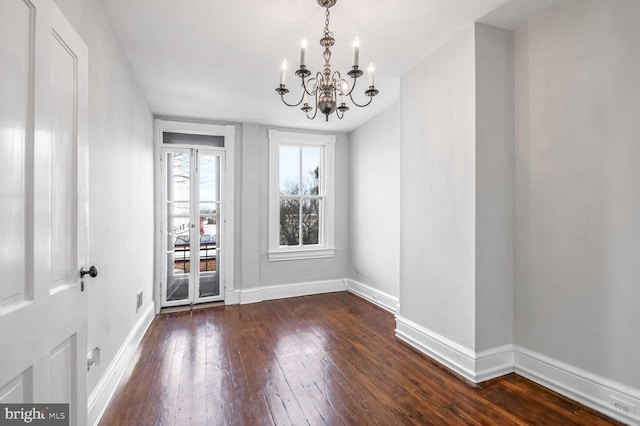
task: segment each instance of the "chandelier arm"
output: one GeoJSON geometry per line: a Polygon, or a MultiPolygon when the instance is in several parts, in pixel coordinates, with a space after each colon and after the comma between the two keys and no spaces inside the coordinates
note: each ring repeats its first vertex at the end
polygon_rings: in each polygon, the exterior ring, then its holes
{"type": "Polygon", "coordinates": [[[303,86],[303,97],[305,92],[308,96],[314,96],[313,91],[311,91],[307,90],[306,86],[303,86]]]}
{"type": "MultiPolygon", "coordinates": [[[[354,90],[356,86],[357,82],[357,77],[352,77],[353,82],[352,85],[349,85],[347,81],[347,83],[350,88],[350,90],[344,96],[351,97],[354,90]]],[[[347,79],[343,80],[346,81],[346,80],[347,79]]]]}
{"type": "Polygon", "coordinates": [[[352,94],[349,95],[349,96],[353,104],[358,107],[362,108],[367,106],[372,103],[373,97],[370,97],[368,102],[364,104],[358,104],[354,99],[352,94]]]}
{"type": "Polygon", "coordinates": [[[308,96],[315,96],[314,86],[317,80],[317,78],[312,78],[308,79],[305,83],[304,78],[303,79],[302,86],[304,91],[306,92],[308,96]],[[308,89],[309,85],[311,88],[311,90],[308,89]]]}
{"type": "Polygon", "coordinates": [[[311,92],[307,89],[307,85],[309,85],[313,80],[314,82],[315,78],[308,79],[305,83],[305,80],[303,76],[301,79],[302,94],[300,100],[295,104],[289,104],[289,103],[285,101],[284,97],[285,93],[283,93],[280,95],[283,103],[288,106],[291,107],[296,107],[301,105],[304,99],[305,91],[309,96],[313,96],[312,92],[313,90],[311,92]]]}
{"type": "Polygon", "coordinates": [[[301,104],[304,97],[304,93],[303,93],[300,99],[301,100],[297,102],[299,103],[293,104],[289,104],[284,98],[284,94],[281,94],[281,99],[284,104],[290,107],[296,107],[300,105],[301,104]]]}
{"type": "Polygon", "coordinates": [[[317,94],[313,97],[315,97],[315,105],[314,112],[313,116],[310,117],[308,112],[306,112],[306,114],[307,118],[311,120],[315,119],[316,116],[318,111],[318,107],[317,94]]]}
{"type": "Polygon", "coordinates": [[[311,117],[307,111],[306,115],[309,120],[314,120],[317,114],[317,108],[314,108],[314,113],[311,117]]]}

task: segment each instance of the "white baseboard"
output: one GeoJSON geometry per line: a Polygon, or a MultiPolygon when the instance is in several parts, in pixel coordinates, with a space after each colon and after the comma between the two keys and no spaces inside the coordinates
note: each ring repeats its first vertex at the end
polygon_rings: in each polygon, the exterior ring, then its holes
{"type": "Polygon", "coordinates": [[[144,311],[134,326],[96,386],[88,398],[88,424],[97,425],[105,411],[126,369],[143,337],[155,316],[155,304],[150,304],[144,311]]]}
{"type": "Polygon", "coordinates": [[[396,315],[399,301],[397,297],[392,296],[375,288],[352,279],[346,278],[344,281],[347,290],[352,293],[396,315]]]}
{"type": "Polygon", "coordinates": [[[437,333],[427,329],[399,315],[396,320],[396,336],[418,350],[439,362],[473,383],[477,383],[513,372],[513,364],[512,345],[507,345],[477,353],[437,333]]]}
{"type": "Polygon", "coordinates": [[[224,301],[225,305],[233,305],[240,304],[240,294],[241,294],[240,290],[235,289],[233,290],[226,290],[225,293],[225,297],[224,301]]]}
{"type": "Polygon", "coordinates": [[[396,336],[416,349],[444,365],[471,382],[477,383],[514,372],[556,392],[615,419],[631,425],[640,425],[640,390],[622,384],[521,347],[512,345],[507,345],[477,353],[405,318],[397,316],[396,336]]]}
{"type": "Polygon", "coordinates": [[[630,387],[524,348],[515,345],[514,356],[515,372],[541,385],[553,390],[621,422],[632,425],[640,425],[640,390],[630,387]],[[628,407],[630,411],[626,412],[617,408],[614,403],[628,407]]]}
{"type": "Polygon", "coordinates": [[[475,377],[474,382],[478,383],[509,374],[514,372],[514,365],[513,344],[506,345],[475,353],[475,377]]]}
{"type": "Polygon", "coordinates": [[[474,353],[467,348],[417,324],[416,323],[401,316],[396,317],[396,336],[416,349],[434,359],[462,376],[468,380],[473,381],[474,375],[473,369],[474,359],[474,353]]]}
{"type": "MultiPolygon", "coordinates": [[[[246,289],[238,290],[238,300],[240,304],[244,304],[255,303],[263,301],[310,295],[342,291],[346,290],[343,278],[334,280],[318,281],[258,287],[246,289]]],[[[226,303],[231,304],[228,300],[226,303]]]]}
{"type": "Polygon", "coordinates": [[[229,290],[225,292],[225,305],[257,303],[261,301],[278,299],[333,292],[343,291],[347,290],[372,303],[394,314],[397,312],[398,302],[397,298],[360,282],[348,278],[340,279],[297,283],[229,290]]]}

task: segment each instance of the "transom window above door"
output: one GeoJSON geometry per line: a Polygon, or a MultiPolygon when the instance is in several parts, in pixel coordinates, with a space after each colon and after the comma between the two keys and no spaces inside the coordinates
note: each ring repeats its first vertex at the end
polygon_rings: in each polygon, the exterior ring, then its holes
{"type": "Polygon", "coordinates": [[[269,199],[269,261],[303,259],[334,256],[334,182],[335,136],[285,132],[270,130],[269,199]]]}

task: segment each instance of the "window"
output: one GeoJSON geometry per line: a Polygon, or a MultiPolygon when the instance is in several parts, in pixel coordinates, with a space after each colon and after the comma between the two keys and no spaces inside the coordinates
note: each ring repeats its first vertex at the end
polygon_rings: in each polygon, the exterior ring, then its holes
{"type": "Polygon", "coordinates": [[[334,257],[334,178],[335,136],[285,132],[269,130],[270,147],[269,180],[269,261],[330,257],[334,257]]]}

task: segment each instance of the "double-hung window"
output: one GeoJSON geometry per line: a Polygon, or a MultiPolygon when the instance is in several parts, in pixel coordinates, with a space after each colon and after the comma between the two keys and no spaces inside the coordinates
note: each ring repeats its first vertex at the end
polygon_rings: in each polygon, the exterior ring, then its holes
{"type": "Polygon", "coordinates": [[[335,136],[285,132],[270,130],[269,135],[269,188],[269,257],[270,261],[329,257],[334,257],[334,182],[335,136]]]}

